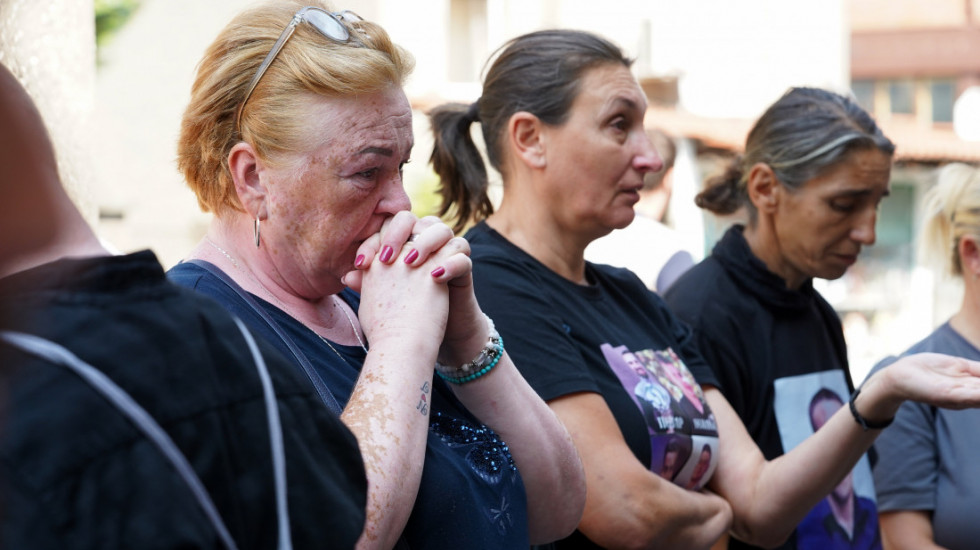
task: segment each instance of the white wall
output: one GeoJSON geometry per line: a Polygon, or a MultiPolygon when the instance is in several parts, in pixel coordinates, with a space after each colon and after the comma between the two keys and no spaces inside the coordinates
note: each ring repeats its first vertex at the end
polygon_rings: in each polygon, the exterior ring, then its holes
{"type": "Polygon", "coordinates": [[[654,0],[655,17],[653,21],[653,70],[659,73],[680,75],[681,106],[692,112],[706,116],[755,118],[789,86],[811,85],[845,91],[849,81],[849,41],[842,0],[699,0],[682,1],[654,0]]]}

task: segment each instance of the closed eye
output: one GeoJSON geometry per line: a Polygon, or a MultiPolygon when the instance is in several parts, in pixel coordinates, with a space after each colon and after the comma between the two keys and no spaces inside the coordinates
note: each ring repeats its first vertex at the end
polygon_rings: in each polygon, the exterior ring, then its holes
{"type": "Polygon", "coordinates": [[[379,170],[378,168],[372,168],[367,170],[356,173],[358,177],[363,179],[370,180],[374,179],[377,175],[379,170]]]}

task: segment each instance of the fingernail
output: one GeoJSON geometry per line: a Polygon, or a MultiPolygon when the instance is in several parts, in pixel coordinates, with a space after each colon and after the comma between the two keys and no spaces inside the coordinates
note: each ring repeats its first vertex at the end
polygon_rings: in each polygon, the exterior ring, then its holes
{"type": "Polygon", "coordinates": [[[416,260],[418,258],[419,254],[417,250],[413,249],[408,253],[404,259],[404,263],[410,264],[416,260]]]}
{"type": "Polygon", "coordinates": [[[391,246],[385,245],[383,247],[379,258],[381,262],[385,263],[389,262],[393,254],[393,250],[391,246]]]}
{"type": "Polygon", "coordinates": [[[444,268],[440,266],[431,272],[431,276],[435,278],[437,278],[441,276],[445,273],[445,269],[444,268]]]}
{"type": "Polygon", "coordinates": [[[365,256],[362,254],[356,257],[354,264],[356,268],[360,268],[363,264],[365,260],[365,256]]]}

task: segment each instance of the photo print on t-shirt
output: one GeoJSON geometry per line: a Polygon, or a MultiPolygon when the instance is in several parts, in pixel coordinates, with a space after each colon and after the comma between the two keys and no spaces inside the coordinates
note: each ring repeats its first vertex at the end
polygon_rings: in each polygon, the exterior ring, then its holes
{"type": "Polygon", "coordinates": [[[718,446],[717,427],[714,416],[704,399],[703,392],[688,368],[672,349],[631,351],[625,346],[603,344],[601,348],[605,359],[640,412],[648,428],[651,449],[650,470],[683,487],[697,490],[702,488],[710,478],[717,464],[718,446]]]}
{"type": "MultiPolygon", "coordinates": [[[[796,532],[797,548],[801,550],[865,550],[880,550],[882,546],[879,532],[874,487],[869,463],[865,454],[848,475],[843,478],[833,491],[813,508],[798,526],[796,532]]],[[[774,383],[774,408],[784,452],[788,452],[820,428],[840,409],[848,406],[849,392],[843,372],[837,369],[777,379],[774,383]]]]}

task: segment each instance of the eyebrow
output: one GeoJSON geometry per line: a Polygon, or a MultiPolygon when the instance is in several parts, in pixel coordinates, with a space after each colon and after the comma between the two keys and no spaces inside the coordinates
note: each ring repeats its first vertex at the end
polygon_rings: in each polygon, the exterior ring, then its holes
{"type": "MultiPolygon", "coordinates": [[[[847,190],[834,194],[834,196],[838,198],[845,197],[858,197],[865,196],[873,194],[873,191],[868,189],[853,189],[847,190]]],[[[881,196],[882,198],[890,196],[890,187],[889,189],[885,189],[881,196]]]]}
{"type": "Polygon", "coordinates": [[[358,152],[359,155],[374,154],[381,155],[387,157],[393,157],[393,150],[387,148],[377,147],[367,147],[358,152]]]}
{"type": "Polygon", "coordinates": [[[620,96],[615,98],[612,102],[613,105],[622,105],[630,109],[641,110],[639,103],[631,99],[624,97],[620,96]]]}

